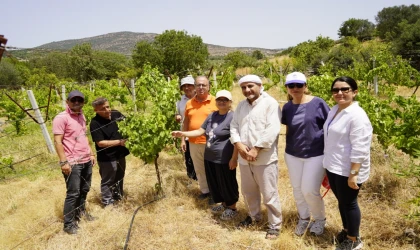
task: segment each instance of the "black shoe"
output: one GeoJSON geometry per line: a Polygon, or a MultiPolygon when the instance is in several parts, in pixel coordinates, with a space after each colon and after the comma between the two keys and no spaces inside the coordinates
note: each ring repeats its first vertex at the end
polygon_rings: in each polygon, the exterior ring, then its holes
{"type": "Polygon", "coordinates": [[[340,244],[347,239],[347,230],[346,232],[343,228],[342,231],[336,235],[335,240],[336,243],[339,244],[340,244]]]}
{"type": "Polygon", "coordinates": [[[93,221],[94,221],[98,218],[96,217],[95,217],[88,213],[84,213],[83,217],[84,219],[85,220],[90,222],[93,221]]]}
{"type": "Polygon", "coordinates": [[[197,197],[199,200],[203,200],[209,197],[210,197],[210,193],[204,193],[206,194],[203,193],[201,194],[197,197]]]}
{"type": "Polygon", "coordinates": [[[212,205],[216,204],[211,196],[210,196],[208,200],[208,205],[212,205]]]}
{"type": "Polygon", "coordinates": [[[240,228],[251,226],[253,223],[253,221],[251,217],[249,216],[247,216],[244,220],[239,223],[237,227],[240,228]]]}
{"type": "Polygon", "coordinates": [[[72,224],[68,226],[63,227],[65,228],[62,230],[68,234],[77,234],[78,228],[78,227],[73,224],[72,224]]]}

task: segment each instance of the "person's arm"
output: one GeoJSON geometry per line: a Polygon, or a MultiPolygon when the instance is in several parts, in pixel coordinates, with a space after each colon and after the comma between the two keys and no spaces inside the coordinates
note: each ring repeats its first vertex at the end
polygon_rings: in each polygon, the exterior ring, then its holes
{"type": "Polygon", "coordinates": [[[351,170],[357,172],[354,174],[350,174],[348,180],[348,186],[353,189],[359,189],[359,186],[357,184],[358,173],[359,173],[361,165],[360,163],[353,163],[352,161],[351,166],[351,170]]]}
{"type": "Polygon", "coordinates": [[[65,135],[61,134],[54,134],[54,144],[57,154],[59,158],[59,163],[61,167],[62,172],[66,175],[69,175],[71,172],[71,167],[67,159],[64,151],[64,147],[62,143],[63,137],[65,135]]]}
{"type": "Polygon", "coordinates": [[[101,148],[106,148],[118,146],[125,146],[126,139],[118,139],[116,140],[103,140],[96,142],[96,145],[101,148]]]}
{"type": "Polygon", "coordinates": [[[236,168],[238,163],[238,151],[237,147],[234,146],[234,150],[232,154],[232,157],[229,162],[229,169],[232,170],[236,168]]]}
{"type": "Polygon", "coordinates": [[[206,132],[205,131],[203,128],[199,128],[199,129],[191,131],[172,131],[172,133],[171,133],[173,137],[178,137],[176,138],[183,137],[197,137],[202,135],[206,132]]]}
{"type": "Polygon", "coordinates": [[[369,119],[366,114],[363,110],[356,110],[352,115],[358,116],[353,118],[350,122],[351,122],[349,135],[351,147],[350,156],[351,166],[351,170],[356,170],[357,174],[354,175],[350,174],[348,181],[349,188],[358,189],[357,182],[357,178],[361,167],[361,163],[365,161],[370,154],[370,150],[373,130],[369,119]],[[359,112],[361,113],[354,113],[359,112]]]}
{"type": "Polygon", "coordinates": [[[182,121],[182,117],[180,113],[180,108],[179,106],[181,101],[177,101],[179,102],[176,102],[176,109],[175,118],[176,122],[180,123],[182,121]]]}

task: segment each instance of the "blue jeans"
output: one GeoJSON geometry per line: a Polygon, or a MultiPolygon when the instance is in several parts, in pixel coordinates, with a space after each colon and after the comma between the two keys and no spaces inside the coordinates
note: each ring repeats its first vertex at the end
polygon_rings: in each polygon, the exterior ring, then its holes
{"type": "Polygon", "coordinates": [[[66,184],[66,197],[64,203],[64,209],[63,213],[64,217],[64,227],[69,226],[73,224],[75,220],[79,220],[81,215],[85,212],[85,203],[87,195],[90,189],[92,176],[92,164],[90,160],[89,162],[85,163],[72,165],[72,170],[70,175],[63,174],[66,184]]]}

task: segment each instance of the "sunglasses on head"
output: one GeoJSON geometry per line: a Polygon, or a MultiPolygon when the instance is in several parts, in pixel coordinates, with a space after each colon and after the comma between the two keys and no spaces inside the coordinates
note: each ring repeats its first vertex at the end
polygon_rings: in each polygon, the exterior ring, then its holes
{"type": "Polygon", "coordinates": [[[341,91],[343,93],[347,93],[352,90],[351,89],[350,87],[344,87],[342,88],[332,88],[331,91],[333,94],[337,94],[341,91]]]}
{"type": "Polygon", "coordinates": [[[296,87],[299,88],[303,88],[305,84],[301,83],[292,83],[287,85],[286,84],[287,88],[292,89],[296,87]]]}
{"type": "Polygon", "coordinates": [[[84,102],[84,99],[80,97],[75,97],[71,99],[70,98],[70,102],[74,103],[77,102],[81,103],[84,102]]]}

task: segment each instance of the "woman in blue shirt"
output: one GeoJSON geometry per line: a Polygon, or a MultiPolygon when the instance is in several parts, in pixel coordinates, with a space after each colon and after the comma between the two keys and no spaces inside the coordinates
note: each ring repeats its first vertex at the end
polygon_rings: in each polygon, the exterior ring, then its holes
{"type": "Polygon", "coordinates": [[[288,171],[299,216],[299,220],[295,230],[295,234],[300,236],[304,234],[308,228],[312,234],[319,235],[323,233],[326,222],[324,203],[321,196],[320,191],[321,184],[325,174],[325,171],[322,164],[324,147],[324,139],[323,126],[329,112],[329,108],[325,101],[320,98],[307,94],[307,81],[305,76],[299,72],[294,72],[286,76],[286,86],[290,101],[284,105],[282,112],[282,124],[286,125],[286,140],[285,159],[288,171]],[[313,218],[311,223],[311,213],[313,218]]]}
{"type": "Polygon", "coordinates": [[[199,129],[191,131],[173,131],[171,136],[178,137],[194,137],[206,134],[206,147],[204,153],[206,177],[211,196],[215,203],[221,203],[211,208],[212,213],[216,214],[221,213],[221,220],[230,220],[237,216],[236,204],[239,198],[238,184],[236,177],[236,170],[238,158],[238,150],[230,143],[230,126],[233,116],[233,111],[231,111],[232,97],[230,92],[226,90],[221,90],[216,93],[216,105],[219,110],[210,114],[199,129]]]}

